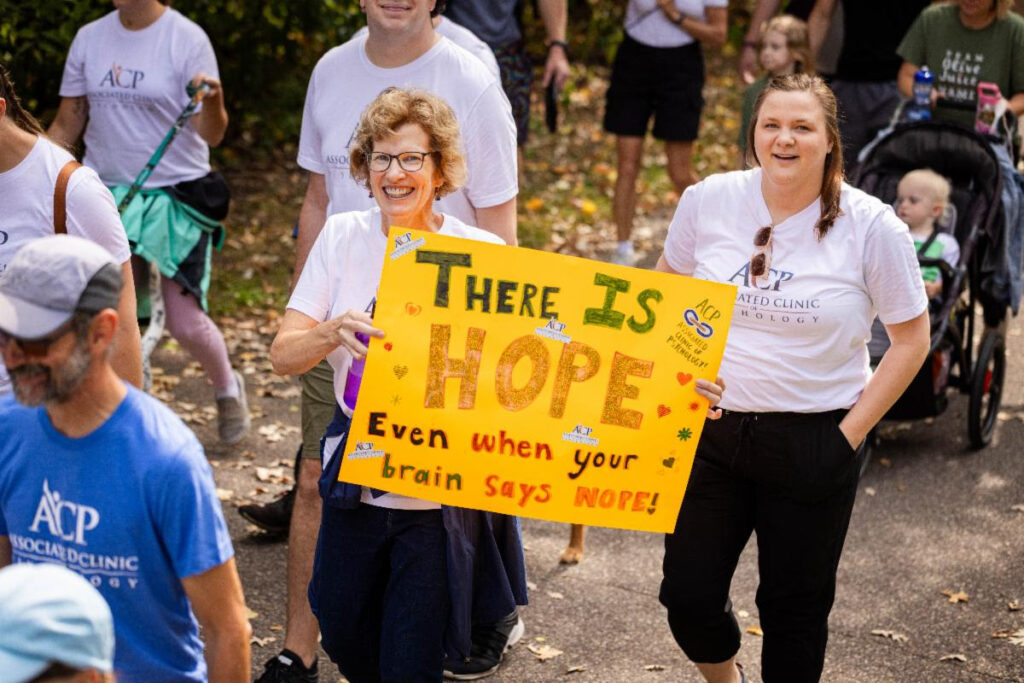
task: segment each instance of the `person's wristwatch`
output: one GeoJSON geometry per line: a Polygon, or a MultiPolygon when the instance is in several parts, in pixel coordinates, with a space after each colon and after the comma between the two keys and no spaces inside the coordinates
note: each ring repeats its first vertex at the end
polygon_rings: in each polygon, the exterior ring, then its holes
{"type": "Polygon", "coordinates": [[[550,52],[553,47],[560,47],[568,60],[569,58],[569,47],[567,42],[562,40],[550,40],[547,44],[547,51],[550,52]]]}

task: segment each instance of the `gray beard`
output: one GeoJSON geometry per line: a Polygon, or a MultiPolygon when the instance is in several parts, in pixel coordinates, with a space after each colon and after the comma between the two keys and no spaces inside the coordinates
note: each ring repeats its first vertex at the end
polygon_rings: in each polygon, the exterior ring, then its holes
{"type": "Polygon", "coordinates": [[[71,353],[64,363],[54,370],[41,364],[23,365],[7,372],[11,379],[16,400],[23,405],[34,407],[53,403],[60,404],[68,402],[77,392],[90,368],[92,360],[84,340],[77,340],[71,353]],[[19,377],[42,372],[46,379],[41,392],[37,396],[32,396],[29,388],[19,383],[19,377]]]}

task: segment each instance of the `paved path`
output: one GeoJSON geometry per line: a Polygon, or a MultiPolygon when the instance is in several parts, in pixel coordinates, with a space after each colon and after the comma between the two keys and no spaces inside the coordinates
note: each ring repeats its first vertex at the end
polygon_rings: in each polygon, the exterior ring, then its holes
{"type": "MultiPolygon", "coordinates": [[[[1024,629],[1024,611],[1010,612],[1008,602],[1024,603],[1024,512],[1012,508],[1024,504],[1024,326],[1015,321],[1008,337],[1009,366],[1003,412],[993,446],[976,453],[966,448],[966,397],[954,396],[948,411],[934,421],[885,425],[880,446],[861,483],[842,562],[824,680],[845,682],[966,681],[1024,681],[1024,648],[992,635],[995,631],[1024,629]],[[952,605],[940,592],[967,592],[970,601],[952,605]],[[873,630],[893,632],[900,641],[872,634],[873,630]],[[967,661],[940,661],[946,655],[963,655],[967,661]]],[[[656,595],[660,583],[661,535],[590,528],[585,560],[576,567],[559,567],[557,559],[568,537],[567,525],[524,520],[524,535],[532,604],[522,612],[527,626],[525,640],[511,652],[496,681],[581,681],[610,682],[700,680],[672,640],[656,595]],[[528,644],[548,644],[564,653],[543,663],[526,649],[528,644]]],[[[253,533],[234,511],[239,498],[268,499],[285,485],[258,481],[255,468],[290,459],[298,439],[294,432],[273,443],[255,430],[239,445],[228,449],[215,445],[212,425],[197,425],[197,432],[208,448],[219,486],[235,493],[224,505],[237,552],[256,637],[276,639],[253,648],[254,673],[283,642],[285,545],[253,533]]],[[[265,387],[279,395],[253,398],[257,426],[299,424],[294,382],[265,387]]],[[[744,553],[733,585],[733,599],[743,628],[756,628],[756,548],[751,544],[744,553]]],[[[254,380],[267,368],[262,350],[270,337],[233,325],[236,354],[251,368],[250,395],[258,393],[254,380]]],[[[175,400],[204,405],[209,389],[197,378],[187,376],[169,390],[175,400]]],[[[760,637],[745,633],[740,658],[758,681],[760,637]]],[[[171,373],[181,372],[185,361],[177,351],[161,350],[158,362],[171,373]]],[[[321,681],[336,681],[341,677],[325,659],[321,681]]],[[[179,411],[195,415],[198,410],[178,404],[179,411]]]]}

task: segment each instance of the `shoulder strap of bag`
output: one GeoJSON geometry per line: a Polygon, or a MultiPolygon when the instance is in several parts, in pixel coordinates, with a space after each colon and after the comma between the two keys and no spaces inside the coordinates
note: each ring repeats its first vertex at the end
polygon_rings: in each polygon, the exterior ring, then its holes
{"type": "Polygon", "coordinates": [[[66,196],[68,183],[71,176],[82,164],[75,160],[71,160],[65,164],[59,173],[55,185],[53,202],[54,230],[56,234],[67,234],[66,221],[66,196]]]}

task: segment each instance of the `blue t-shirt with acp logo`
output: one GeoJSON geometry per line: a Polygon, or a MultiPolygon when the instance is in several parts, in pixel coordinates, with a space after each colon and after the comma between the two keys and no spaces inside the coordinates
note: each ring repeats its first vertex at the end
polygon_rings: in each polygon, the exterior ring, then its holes
{"type": "Polygon", "coordinates": [[[207,675],[198,627],[180,580],[219,566],[234,555],[208,463],[196,437],[166,406],[130,386],[124,400],[107,421],[84,438],[69,438],[55,430],[44,408],[27,408],[16,403],[11,395],[0,399],[0,536],[8,536],[15,562],[59,564],[77,572],[94,585],[110,605],[116,630],[115,673],[122,682],[206,681],[207,675]]]}

